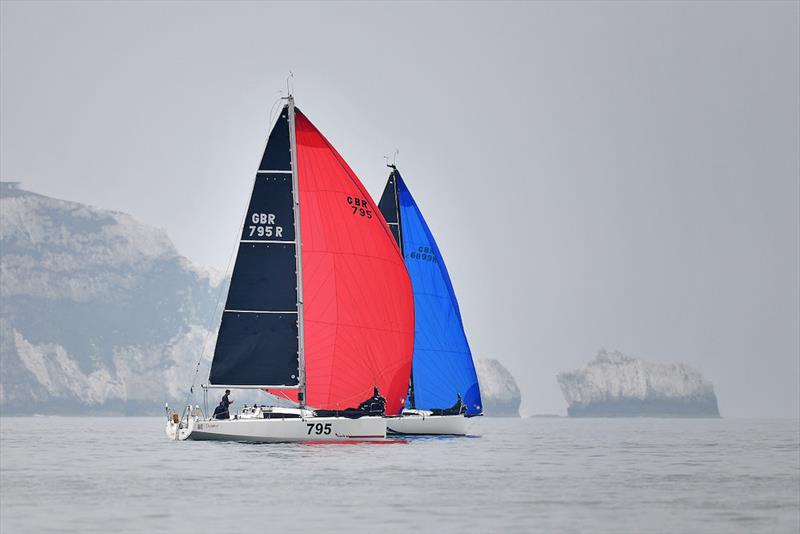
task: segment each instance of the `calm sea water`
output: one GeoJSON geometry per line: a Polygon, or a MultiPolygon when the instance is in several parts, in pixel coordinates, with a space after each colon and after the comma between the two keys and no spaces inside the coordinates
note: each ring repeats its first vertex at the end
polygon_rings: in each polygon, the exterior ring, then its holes
{"type": "Polygon", "coordinates": [[[162,418],[33,418],[0,418],[0,530],[4,534],[23,532],[176,532],[219,533],[296,531],[423,532],[798,532],[800,528],[800,422],[792,420],[570,419],[474,419],[472,431],[481,437],[416,439],[397,444],[261,445],[203,442],[170,442],[165,438],[162,418]]]}

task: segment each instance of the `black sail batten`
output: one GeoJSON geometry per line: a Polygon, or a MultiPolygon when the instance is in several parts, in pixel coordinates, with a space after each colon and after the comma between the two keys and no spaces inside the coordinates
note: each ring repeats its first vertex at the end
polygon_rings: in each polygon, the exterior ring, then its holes
{"type": "Polygon", "coordinates": [[[288,111],[285,106],[270,134],[255,180],[243,227],[224,312],[220,326],[209,378],[210,384],[250,386],[295,386],[299,385],[297,268],[289,132],[288,111]]]}
{"type": "MultiPolygon", "coordinates": [[[[392,164],[392,171],[389,176],[388,180],[378,205],[379,209],[384,217],[394,237],[397,242],[401,252],[405,258],[402,236],[402,226],[397,180],[400,174],[392,164]]],[[[414,390],[413,369],[413,361],[409,380],[408,403],[410,408],[415,409],[416,407],[414,390]]]]}

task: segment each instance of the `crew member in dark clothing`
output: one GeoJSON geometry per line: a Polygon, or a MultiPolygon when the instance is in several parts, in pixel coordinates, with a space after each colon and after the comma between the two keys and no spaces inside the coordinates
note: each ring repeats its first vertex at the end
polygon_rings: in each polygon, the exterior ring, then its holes
{"type": "Polygon", "coordinates": [[[226,389],[225,393],[222,398],[218,406],[214,412],[214,419],[230,419],[229,406],[234,402],[229,399],[230,390],[226,389]]]}
{"type": "Polygon", "coordinates": [[[466,407],[463,403],[460,393],[457,393],[457,399],[454,405],[447,409],[443,409],[435,408],[431,409],[432,415],[448,416],[451,415],[460,415],[466,412],[466,407]]]}
{"type": "Polygon", "coordinates": [[[214,419],[229,419],[229,414],[228,410],[224,407],[221,401],[220,404],[215,408],[213,416],[214,419]]]}
{"type": "Polygon", "coordinates": [[[357,410],[365,411],[370,414],[381,414],[385,413],[385,407],[386,401],[380,394],[376,385],[374,388],[373,396],[360,404],[357,410]]]}
{"type": "Polygon", "coordinates": [[[466,412],[466,407],[463,403],[460,393],[457,393],[457,400],[453,407],[451,407],[451,411],[455,412],[454,413],[459,415],[466,412]]]}

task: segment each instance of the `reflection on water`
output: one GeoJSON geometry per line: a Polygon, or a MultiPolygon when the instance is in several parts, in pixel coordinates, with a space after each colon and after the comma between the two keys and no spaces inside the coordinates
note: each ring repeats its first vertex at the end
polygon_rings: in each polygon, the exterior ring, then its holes
{"type": "Polygon", "coordinates": [[[416,531],[471,532],[499,531],[704,532],[796,532],[800,527],[800,424],[793,420],[569,419],[474,419],[470,437],[413,438],[392,444],[261,445],[220,442],[171,442],[165,438],[162,418],[63,418],[37,417],[0,419],[0,530],[4,533],[55,531],[98,532],[201,532],[328,531],[401,532],[416,531]]]}

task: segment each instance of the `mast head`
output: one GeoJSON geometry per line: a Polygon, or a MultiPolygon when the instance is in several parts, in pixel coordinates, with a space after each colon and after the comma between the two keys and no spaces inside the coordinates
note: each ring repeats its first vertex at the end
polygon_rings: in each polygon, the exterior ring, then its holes
{"type": "Polygon", "coordinates": [[[286,91],[285,96],[281,96],[279,100],[285,101],[290,110],[294,108],[293,85],[293,74],[291,69],[286,79],[286,91]]]}
{"type": "Polygon", "coordinates": [[[386,162],[386,166],[392,169],[394,170],[392,171],[397,171],[396,162],[397,155],[399,154],[399,149],[396,149],[391,157],[392,161],[393,162],[389,163],[390,156],[384,156],[384,158],[386,162]]]}
{"type": "Polygon", "coordinates": [[[293,72],[289,69],[289,74],[286,79],[286,84],[287,90],[285,99],[289,101],[293,101],[293,72]]]}

